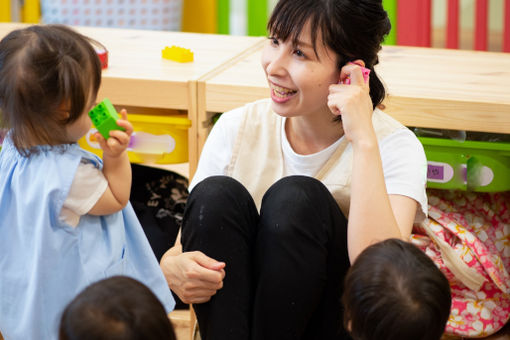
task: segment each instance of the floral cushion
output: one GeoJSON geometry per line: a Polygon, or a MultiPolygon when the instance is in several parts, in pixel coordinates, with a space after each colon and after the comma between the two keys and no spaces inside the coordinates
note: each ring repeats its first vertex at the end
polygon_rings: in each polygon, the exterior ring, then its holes
{"type": "Polygon", "coordinates": [[[510,317],[510,193],[480,193],[453,191],[429,190],[429,215],[426,221],[420,225],[416,225],[411,236],[411,242],[419,247],[434,261],[450,282],[452,294],[452,309],[445,333],[458,336],[479,337],[491,335],[503,327],[510,317]]]}

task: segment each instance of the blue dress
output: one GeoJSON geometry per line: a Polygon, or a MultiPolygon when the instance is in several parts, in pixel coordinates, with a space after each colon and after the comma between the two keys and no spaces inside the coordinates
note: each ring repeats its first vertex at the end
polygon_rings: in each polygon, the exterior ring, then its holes
{"type": "Polygon", "coordinates": [[[59,214],[67,196],[77,168],[82,159],[102,168],[102,160],[75,144],[63,145],[57,147],[41,146],[38,153],[27,158],[20,155],[7,137],[0,154],[0,331],[6,340],[56,339],[60,315],[67,304],[88,285],[98,280],[115,275],[126,275],[134,278],[149,286],[163,304],[167,312],[171,311],[175,304],[164,277],[138,220],[130,204],[121,211],[107,216],[83,215],[77,227],[73,228],[59,220],[59,214]]]}

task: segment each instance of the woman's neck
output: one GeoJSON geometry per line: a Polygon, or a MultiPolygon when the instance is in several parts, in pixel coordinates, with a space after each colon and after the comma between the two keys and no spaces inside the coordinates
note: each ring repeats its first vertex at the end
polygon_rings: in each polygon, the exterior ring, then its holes
{"type": "Polygon", "coordinates": [[[341,123],[336,123],[333,121],[334,117],[332,114],[325,114],[323,115],[314,115],[294,117],[290,117],[286,119],[285,128],[286,137],[290,145],[295,152],[302,155],[314,154],[323,150],[335,142],[344,135],[341,123]]]}

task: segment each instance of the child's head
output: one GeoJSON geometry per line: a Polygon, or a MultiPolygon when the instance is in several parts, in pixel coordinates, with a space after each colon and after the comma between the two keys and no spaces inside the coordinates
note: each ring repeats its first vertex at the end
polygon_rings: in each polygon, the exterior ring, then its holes
{"type": "Polygon", "coordinates": [[[335,52],[338,71],[348,62],[359,59],[363,60],[367,68],[371,69],[370,82],[370,95],[374,107],[381,103],[385,96],[385,88],[374,72],[374,67],[378,62],[378,53],[385,35],[389,33],[391,25],[387,15],[382,6],[382,0],[279,0],[269,20],[267,28],[271,36],[283,41],[289,40],[298,46],[298,39],[304,27],[309,23],[311,27],[311,39],[316,54],[320,36],[324,46],[335,52]]]}
{"type": "Polygon", "coordinates": [[[355,340],[439,340],[445,328],[449,316],[451,301],[450,289],[448,281],[429,257],[412,244],[396,239],[390,239],[370,246],[361,253],[350,268],[345,280],[343,299],[345,309],[344,322],[347,328],[355,340]]]}
{"type": "Polygon", "coordinates": [[[136,280],[122,276],[116,276],[94,283],[81,292],[66,308],[62,314],[59,335],[59,340],[84,340],[88,339],[105,340],[176,340],[172,325],[161,303],[148,287],[136,280]]]}
{"type": "Polygon", "coordinates": [[[0,41],[0,98],[1,124],[10,129],[10,136],[16,148],[25,155],[30,154],[30,148],[36,145],[55,145],[76,141],[68,135],[67,126],[76,122],[95,102],[101,79],[101,65],[93,45],[101,45],[67,27],[59,25],[48,25],[46,26],[33,26],[13,31],[0,41]]]}

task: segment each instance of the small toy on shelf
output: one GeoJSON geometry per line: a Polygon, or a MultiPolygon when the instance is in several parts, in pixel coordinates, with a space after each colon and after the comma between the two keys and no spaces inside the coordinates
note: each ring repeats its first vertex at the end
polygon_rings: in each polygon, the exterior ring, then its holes
{"type": "Polygon", "coordinates": [[[108,66],[108,51],[106,50],[101,49],[101,50],[96,49],[96,52],[100,60],[102,69],[106,69],[108,66]]]}
{"type": "Polygon", "coordinates": [[[109,130],[126,130],[118,125],[117,125],[116,121],[120,118],[118,114],[109,99],[105,98],[103,101],[96,105],[93,109],[89,111],[89,116],[91,119],[93,124],[100,133],[105,139],[109,139],[109,130]]]}
{"type": "Polygon", "coordinates": [[[192,62],[194,60],[194,56],[193,51],[192,53],[190,49],[183,48],[174,45],[170,47],[166,46],[162,51],[162,58],[168,59],[171,60],[182,63],[188,62],[192,62]]]}

